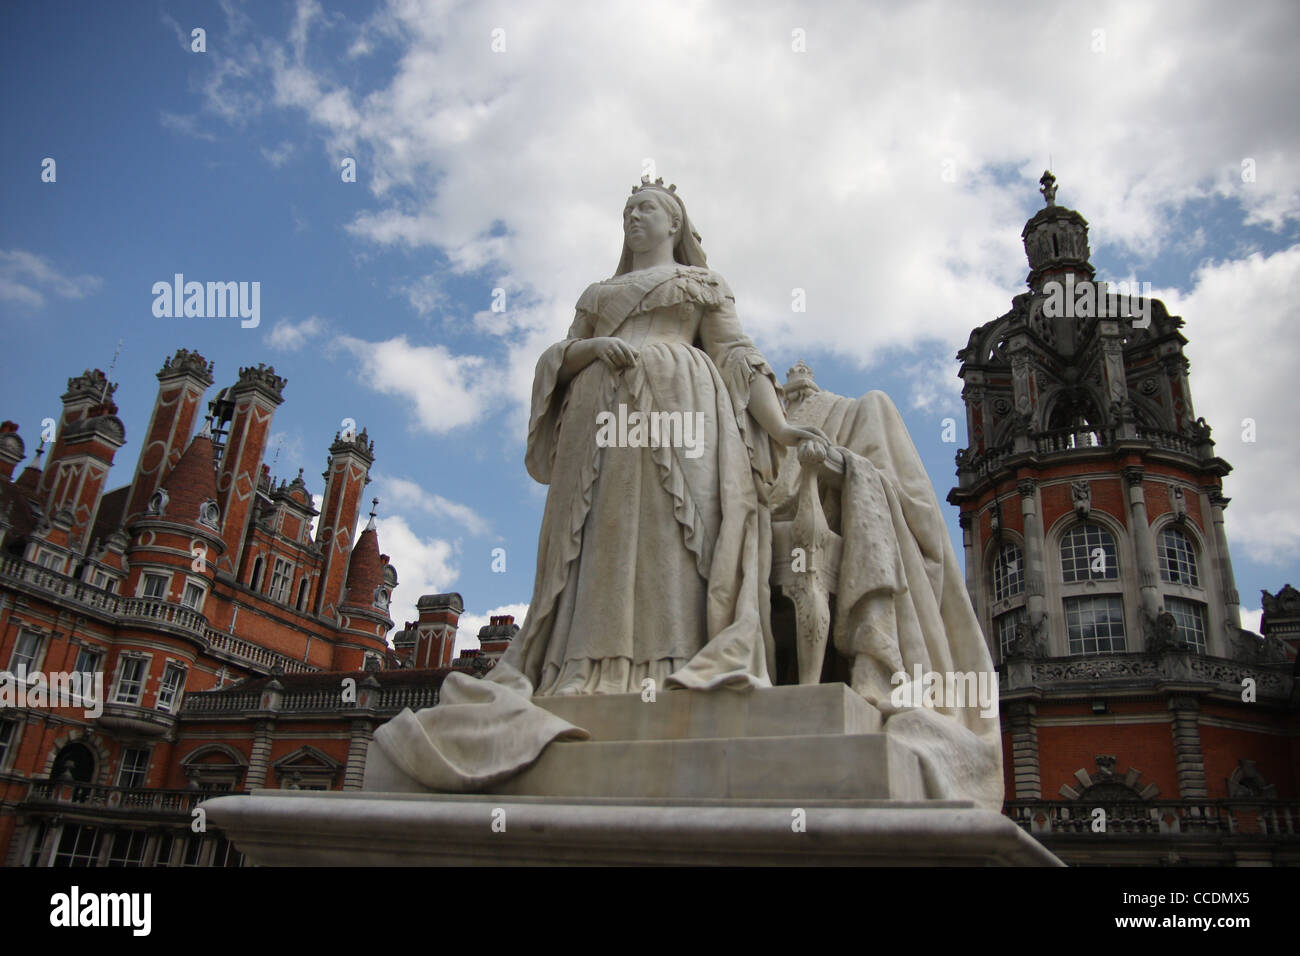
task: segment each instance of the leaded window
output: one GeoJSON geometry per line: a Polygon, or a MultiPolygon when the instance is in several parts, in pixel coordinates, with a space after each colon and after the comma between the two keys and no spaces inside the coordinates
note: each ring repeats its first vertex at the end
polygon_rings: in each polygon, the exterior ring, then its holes
{"type": "Polygon", "coordinates": [[[1099,580],[1116,580],[1118,576],[1116,545],[1113,536],[1100,524],[1090,523],[1075,526],[1062,537],[1060,549],[1063,582],[1067,584],[1099,580]]]}
{"type": "Polygon", "coordinates": [[[1195,551],[1190,540],[1183,532],[1176,528],[1169,527],[1160,532],[1157,549],[1159,568],[1162,580],[1171,583],[1199,587],[1199,576],[1195,551]]]}
{"type": "Polygon", "coordinates": [[[1013,544],[1005,544],[996,556],[993,567],[994,597],[995,601],[1003,601],[1024,592],[1024,566],[1023,553],[1019,547],[1013,544]]]}
{"type": "Polygon", "coordinates": [[[1206,651],[1205,605],[1193,601],[1179,598],[1167,597],[1165,601],[1165,608],[1177,621],[1177,636],[1180,641],[1189,645],[1203,655],[1206,651]]]}
{"type": "Polygon", "coordinates": [[[1119,595],[1103,595],[1066,598],[1064,605],[1070,654],[1116,653],[1126,651],[1123,600],[1119,595]]]}

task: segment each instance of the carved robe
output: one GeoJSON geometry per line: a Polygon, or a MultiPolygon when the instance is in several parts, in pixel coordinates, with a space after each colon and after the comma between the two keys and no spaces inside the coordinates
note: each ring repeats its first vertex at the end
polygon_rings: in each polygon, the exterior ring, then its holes
{"type": "Polygon", "coordinates": [[[542,353],[535,376],[526,461],[531,476],[550,486],[539,539],[535,588],[525,624],[498,665],[483,681],[453,673],[444,682],[438,706],[414,714],[406,710],[376,732],[376,743],[398,769],[435,790],[470,790],[506,777],[530,763],[553,738],[584,739],[586,733],[529,702],[530,695],[638,692],[646,676],[662,687],[745,689],[770,686],[770,523],[765,500],[780,459],[778,447],[748,414],[751,382],[762,374],[781,392],[770,368],[740,328],[731,291],[719,276],[705,268],[675,265],[628,273],[590,286],[578,301],[576,318],[566,338],[542,353]],[[691,448],[666,440],[662,419],[657,444],[644,432],[639,443],[604,448],[597,440],[601,412],[619,416],[621,404],[630,413],[679,414],[692,416],[691,448]],[[636,365],[616,372],[597,359],[562,386],[558,377],[568,348],[584,338],[617,335],[638,350],[636,365]]]}

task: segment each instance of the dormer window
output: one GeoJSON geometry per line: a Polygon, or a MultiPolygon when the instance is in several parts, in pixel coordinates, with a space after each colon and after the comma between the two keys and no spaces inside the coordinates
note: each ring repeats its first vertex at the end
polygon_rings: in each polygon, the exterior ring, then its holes
{"type": "Polygon", "coordinates": [[[220,530],[219,526],[220,516],[218,507],[215,501],[210,499],[204,501],[199,507],[198,519],[199,523],[215,530],[220,530]]]}
{"type": "Polygon", "coordinates": [[[169,495],[165,489],[159,488],[153,494],[150,499],[146,514],[153,516],[159,516],[163,514],[169,501],[169,495]]]}

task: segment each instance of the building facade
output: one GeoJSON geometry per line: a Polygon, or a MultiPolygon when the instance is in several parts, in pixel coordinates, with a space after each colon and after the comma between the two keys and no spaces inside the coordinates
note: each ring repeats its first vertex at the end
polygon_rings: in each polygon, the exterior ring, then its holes
{"type": "Polygon", "coordinates": [[[7,864],[236,864],[240,857],[219,834],[208,833],[194,807],[207,794],[270,786],[360,787],[370,730],[405,706],[432,703],[444,669],[404,667],[386,641],[396,571],[380,551],[373,519],[356,535],[374,449],[365,432],[337,435],[330,448],[320,513],[302,476],[276,484],[262,458],[286,381],[264,365],[241,369],[234,384],[217,392],[200,427],[202,402],[213,381],[211,364],[182,348],[158,371],[159,389],[130,484],[108,491],[104,481],[127,435],[112,399],[116,386],[96,369],[70,379],[52,444],[14,478],[26,450],[16,425],[0,424],[0,860],[7,864]]]}
{"type": "Polygon", "coordinates": [[[959,355],[969,445],[957,454],[958,483],[947,499],[960,509],[967,586],[999,669],[1008,813],[1068,862],[1107,864],[1300,863],[1300,724],[1295,677],[1297,637],[1280,609],[1265,620],[1263,637],[1243,630],[1224,522],[1223,480],[1231,468],[1217,453],[1209,424],[1194,413],[1182,318],[1169,315],[1162,302],[1095,281],[1084,217],[1055,203],[1056,181],[1049,172],[1041,179],[1045,203],[1021,233],[1030,267],[1027,292],[1015,297],[1009,312],[975,330],[959,355]]]}

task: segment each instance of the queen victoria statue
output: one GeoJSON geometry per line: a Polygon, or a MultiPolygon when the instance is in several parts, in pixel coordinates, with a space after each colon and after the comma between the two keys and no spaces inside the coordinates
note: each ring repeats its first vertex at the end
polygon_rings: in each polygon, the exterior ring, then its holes
{"type": "Polygon", "coordinates": [[[932,797],[967,796],[993,808],[1002,796],[996,711],[938,706],[916,716],[889,699],[891,673],[946,668],[992,671],[931,486],[893,406],[881,395],[861,407],[834,409],[824,401],[800,402],[804,415],[787,414],[787,400],[772,370],[741,327],[734,292],[708,264],[676,187],[643,179],[622,207],[623,247],[615,274],[585,289],[566,337],[544,351],[535,367],[526,455],[528,473],[549,488],[538,543],[535,583],[526,621],[495,668],[482,680],[455,672],[446,677],[437,707],[402,714],[376,731],[375,742],[391,764],[432,791],[474,791],[508,777],[534,761],[553,740],[584,740],[588,734],[535,703],[533,698],[640,693],[648,686],[729,694],[773,686],[778,676],[778,649],[772,633],[773,511],[804,471],[831,459],[844,475],[826,510],[843,525],[845,562],[832,646],[849,662],[842,679],[878,709],[922,759],[932,797]]]}

